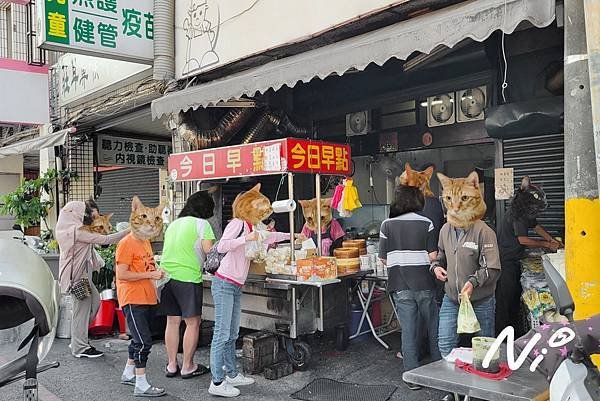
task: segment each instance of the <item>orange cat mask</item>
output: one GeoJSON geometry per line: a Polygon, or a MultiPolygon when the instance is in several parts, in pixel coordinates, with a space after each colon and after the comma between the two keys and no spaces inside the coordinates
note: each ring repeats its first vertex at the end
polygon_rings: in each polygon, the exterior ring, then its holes
{"type": "Polygon", "coordinates": [[[162,214],[165,206],[160,205],[156,208],[152,208],[144,206],[138,197],[134,195],[132,202],[132,212],[130,218],[130,225],[131,231],[135,238],[142,240],[150,240],[158,237],[162,233],[163,225],[163,219],[162,214]]]}
{"type": "Polygon", "coordinates": [[[232,205],[233,211],[233,217],[243,220],[253,225],[256,225],[269,217],[273,212],[270,200],[260,192],[261,184],[259,183],[251,189],[238,195],[235,199],[232,205]]]}
{"type": "MultiPolygon", "coordinates": [[[[316,198],[309,200],[299,200],[300,206],[301,204],[305,221],[305,225],[313,232],[317,232],[317,207],[316,198]]],[[[322,229],[328,227],[333,219],[331,207],[332,198],[322,198],[321,201],[321,225],[322,229]]]]}
{"type": "Polygon", "coordinates": [[[430,187],[430,181],[433,174],[434,170],[433,166],[428,167],[427,169],[421,172],[412,169],[409,163],[405,163],[405,171],[397,178],[396,183],[407,186],[418,187],[422,191],[425,196],[430,197],[434,196],[432,191],[430,187]]]}
{"type": "Polygon", "coordinates": [[[483,200],[479,185],[479,178],[477,172],[473,172],[466,178],[450,178],[438,172],[437,176],[443,188],[442,196],[444,204],[447,210],[447,219],[454,227],[461,228],[468,228],[485,215],[486,210],[486,206],[483,200]]]}
{"type": "Polygon", "coordinates": [[[79,229],[91,232],[106,235],[110,234],[112,230],[112,226],[110,220],[114,213],[111,213],[107,215],[98,215],[94,216],[92,223],[89,225],[84,225],[79,229]]]}

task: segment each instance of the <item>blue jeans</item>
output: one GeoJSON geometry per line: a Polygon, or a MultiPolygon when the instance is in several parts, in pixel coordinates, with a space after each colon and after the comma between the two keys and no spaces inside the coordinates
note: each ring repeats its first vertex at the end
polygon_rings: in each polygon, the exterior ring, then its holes
{"type": "MultiPolygon", "coordinates": [[[[439,349],[443,357],[447,356],[458,345],[459,339],[459,334],[457,334],[457,321],[459,308],[459,304],[454,302],[445,294],[441,307],[439,319],[439,349]]],[[[475,334],[478,336],[491,337],[495,337],[495,297],[490,298],[472,306],[481,327],[480,331],[475,334]]]]}
{"type": "Polygon", "coordinates": [[[225,378],[225,372],[228,376],[233,378],[238,375],[236,363],[236,349],[235,347],[239,332],[241,313],[241,300],[242,288],[236,285],[217,277],[213,277],[211,287],[212,296],[214,301],[215,313],[215,322],[210,353],[210,365],[213,382],[218,383],[222,382],[225,378]],[[224,373],[223,369],[223,365],[227,369],[224,373]]]}
{"type": "Polygon", "coordinates": [[[406,290],[394,292],[393,297],[402,329],[401,333],[402,345],[402,352],[405,371],[411,370],[419,366],[419,348],[418,325],[421,320],[426,324],[429,342],[430,355],[433,360],[440,360],[440,353],[438,347],[438,324],[439,320],[438,307],[436,302],[434,290],[422,290],[418,291],[406,290]]]}

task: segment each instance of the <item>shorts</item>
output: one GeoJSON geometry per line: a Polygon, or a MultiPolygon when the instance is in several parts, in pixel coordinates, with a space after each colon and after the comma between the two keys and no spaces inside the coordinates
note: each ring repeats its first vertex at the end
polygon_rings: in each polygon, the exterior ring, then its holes
{"type": "Polygon", "coordinates": [[[169,316],[179,316],[183,318],[188,318],[197,316],[201,316],[202,312],[203,298],[203,287],[202,283],[195,283],[183,282],[171,279],[165,285],[161,292],[160,313],[169,316]]]}

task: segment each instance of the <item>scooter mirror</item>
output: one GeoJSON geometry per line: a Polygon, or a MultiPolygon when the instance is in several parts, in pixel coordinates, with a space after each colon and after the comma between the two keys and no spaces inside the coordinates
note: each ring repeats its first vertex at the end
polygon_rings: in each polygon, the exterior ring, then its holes
{"type": "Polygon", "coordinates": [[[544,256],[542,262],[547,283],[558,309],[558,312],[569,319],[569,321],[573,321],[573,315],[575,307],[574,302],[567,285],[566,281],[546,256],[544,256]]]}

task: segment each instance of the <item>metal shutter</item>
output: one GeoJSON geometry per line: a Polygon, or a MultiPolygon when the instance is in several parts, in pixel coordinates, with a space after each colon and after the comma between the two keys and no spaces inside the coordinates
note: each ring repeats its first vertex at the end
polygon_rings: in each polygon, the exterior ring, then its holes
{"type": "Polygon", "coordinates": [[[529,174],[533,183],[542,186],[546,193],[549,206],[542,217],[538,219],[539,223],[547,229],[552,235],[564,237],[564,134],[556,134],[505,140],[503,142],[503,153],[504,167],[514,168],[514,178],[515,188],[519,186],[523,177],[529,174]]]}
{"type": "Polygon", "coordinates": [[[115,226],[118,222],[128,222],[131,210],[131,203],[133,196],[137,195],[145,205],[152,207],[158,206],[159,202],[159,170],[151,169],[127,168],[119,170],[107,171],[102,173],[102,178],[99,184],[102,188],[102,195],[97,199],[97,203],[102,213],[113,213],[115,214],[111,221],[115,226]]]}

